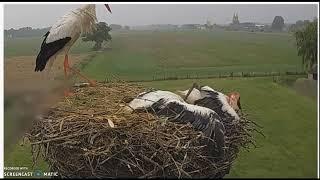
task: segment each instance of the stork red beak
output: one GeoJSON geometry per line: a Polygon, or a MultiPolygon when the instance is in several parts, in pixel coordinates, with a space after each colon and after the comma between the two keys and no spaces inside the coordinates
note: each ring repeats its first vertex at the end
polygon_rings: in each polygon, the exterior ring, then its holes
{"type": "Polygon", "coordinates": [[[110,13],[112,13],[112,12],[108,4],[105,4],[105,6],[110,13]]]}
{"type": "Polygon", "coordinates": [[[232,108],[236,110],[236,111],[240,109],[241,110],[240,95],[240,93],[236,92],[232,92],[227,95],[228,99],[227,97],[228,103],[232,106],[230,107],[234,107],[232,108]]]}

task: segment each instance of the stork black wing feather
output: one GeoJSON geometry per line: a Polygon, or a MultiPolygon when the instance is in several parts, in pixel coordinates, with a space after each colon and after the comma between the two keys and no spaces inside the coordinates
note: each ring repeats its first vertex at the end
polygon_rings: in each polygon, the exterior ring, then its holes
{"type": "Polygon", "coordinates": [[[46,39],[50,33],[49,31],[43,36],[45,37],[41,45],[41,48],[39,53],[36,59],[36,62],[35,71],[42,71],[44,70],[47,63],[50,58],[51,57],[65,46],[71,39],[71,37],[67,37],[48,43],[46,43],[46,39]]]}
{"type": "Polygon", "coordinates": [[[167,106],[161,111],[157,111],[161,113],[160,114],[168,116],[175,117],[176,118],[170,119],[179,123],[191,123],[192,125],[195,129],[203,132],[205,136],[214,139],[217,149],[215,150],[213,142],[209,141],[208,142],[208,146],[210,150],[211,151],[215,151],[217,150],[219,155],[222,157],[224,156],[225,138],[225,128],[222,122],[220,117],[217,113],[203,114],[195,112],[190,111],[186,109],[178,102],[171,102],[167,104],[167,106]]]}
{"type": "Polygon", "coordinates": [[[159,116],[165,116],[170,120],[174,122],[181,123],[190,123],[195,129],[203,132],[205,136],[210,138],[214,140],[214,142],[210,141],[207,142],[209,149],[213,154],[215,150],[215,145],[220,156],[224,157],[225,135],[225,128],[223,124],[219,115],[215,112],[208,114],[202,114],[197,112],[193,112],[186,109],[181,103],[173,101],[166,104],[166,100],[162,98],[151,106],[149,110],[155,111],[155,114],[159,116]]]}
{"type": "Polygon", "coordinates": [[[205,97],[194,102],[196,103],[193,104],[200,106],[208,108],[214,111],[221,117],[224,122],[231,122],[233,118],[230,114],[222,110],[222,106],[223,106],[222,102],[218,99],[217,95],[218,94],[213,92],[209,94],[211,95],[207,97],[205,97]]]}

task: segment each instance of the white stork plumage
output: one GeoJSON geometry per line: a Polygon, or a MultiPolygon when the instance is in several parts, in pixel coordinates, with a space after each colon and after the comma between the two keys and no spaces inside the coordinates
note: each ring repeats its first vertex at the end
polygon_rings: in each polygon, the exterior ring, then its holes
{"type": "Polygon", "coordinates": [[[131,100],[128,105],[125,109],[126,111],[130,112],[134,110],[148,108],[161,99],[170,100],[178,100],[176,101],[184,102],[184,101],[180,96],[169,91],[166,91],[159,90],[155,91],[149,91],[140,93],[137,97],[131,100]]]}
{"type": "MultiPolygon", "coordinates": [[[[87,80],[88,80],[91,85],[95,85],[95,82],[82,75],[79,71],[74,69],[69,66],[68,57],[69,51],[73,44],[77,41],[81,34],[88,33],[92,32],[95,28],[95,25],[97,21],[96,14],[96,6],[93,4],[88,4],[66,14],[59,19],[44,36],[45,37],[41,45],[40,51],[36,59],[35,71],[43,71],[48,63],[48,73],[57,55],[61,54],[65,55],[64,66],[64,70],[65,78],[67,78],[67,71],[71,70],[87,80]]],[[[111,14],[111,10],[110,8],[106,3],[105,6],[111,14]]]]}
{"type": "Polygon", "coordinates": [[[213,143],[210,139],[208,142],[209,151],[213,152],[217,151],[220,156],[224,156],[225,138],[225,128],[218,114],[212,110],[208,108],[186,103],[180,96],[171,92],[158,90],[156,91],[144,92],[140,94],[127,105],[133,110],[125,109],[132,112],[132,110],[139,111],[146,111],[155,115],[168,118],[168,120],[175,122],[182,123],[190,123],[195,129],[203,132],[205,136],[215,141],[213,143]]]}
{"type": "Polygon", "coordinates": [[[237,92],[233,92],[226,95],[220,92],[215,90],[208,86],[201,86],[203,87],[192,88],[192,90],[178,91],[178,95],[179,94],[183,97],[188,97],[184,99],[186,100],[186,102],[211,109],[215,111],[224,121],[231,122],[234,120],[239,120],[240,118],[236,111],[240,110],[241,109],[240,98],[240,94],[237,92]]]}

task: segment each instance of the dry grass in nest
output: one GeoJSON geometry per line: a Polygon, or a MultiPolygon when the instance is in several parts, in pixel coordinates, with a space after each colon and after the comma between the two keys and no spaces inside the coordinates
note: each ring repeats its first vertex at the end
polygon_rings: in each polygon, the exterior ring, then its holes
{"type": "Polygon", "coordinates": [[[96,87],[84,87],[75,89],[75,95],[58,104],[43,118],[35,122],[31,131],[27,135],[31,143],[34,163],[41,154],[50,166],[51,170],[59,173],[60,177],[94,177],[98,178],[109,177],[222,177],[229,172],[231,166],[238,154],[241,147],[248,149],[250,144],[255,144],[253,133],[258,127],[243,115],[240,121],[232,124],[225,124],[226,130],[226,155],[224,159],[220,160],[214,157],[209,158],[202,133],[194,130],[191,125],[174,123],[145,112],[128,114],[122,111],[124,103],[128,97],[136,97],[138,93],[147,90],[142,86],[137,84],[119,83],[100,84],[96,87]],[[111,121],[115,127],[110,125],[111,121]]]}

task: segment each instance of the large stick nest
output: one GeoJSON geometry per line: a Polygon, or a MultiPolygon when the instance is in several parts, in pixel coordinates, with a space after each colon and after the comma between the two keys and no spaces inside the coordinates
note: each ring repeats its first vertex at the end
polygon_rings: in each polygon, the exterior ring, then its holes
{"type": "Polygon", "coordinates": [[[35,122],[32,129],[27,135],[31,143],[33,156],[35,164],[40,154],[48,163],[52,171],[58,172],[61,177],[178,177],[223,177],[228,173],[239,152],[240,148],[249,149],[251,144],[255,146],[253,135],[258,126],[248,119],[246,115],[241,114],[241,120],[232,124],[224,124],[226,129],[226,155],[222,160],[214,157],[210,157],[205,143],[203,143],[204,135],[200,132],[194,130],[190,124],[179,124],[162,119],[146,112],[128,114],[122,110],[128,97],[136,97],[138,93],[147,90],[138,84],[118,83],[108,83],[100,84],[96,87],[80,87],[75,89],[75,95],[66,99],[50,109],[49,113],[35,122]]]}

